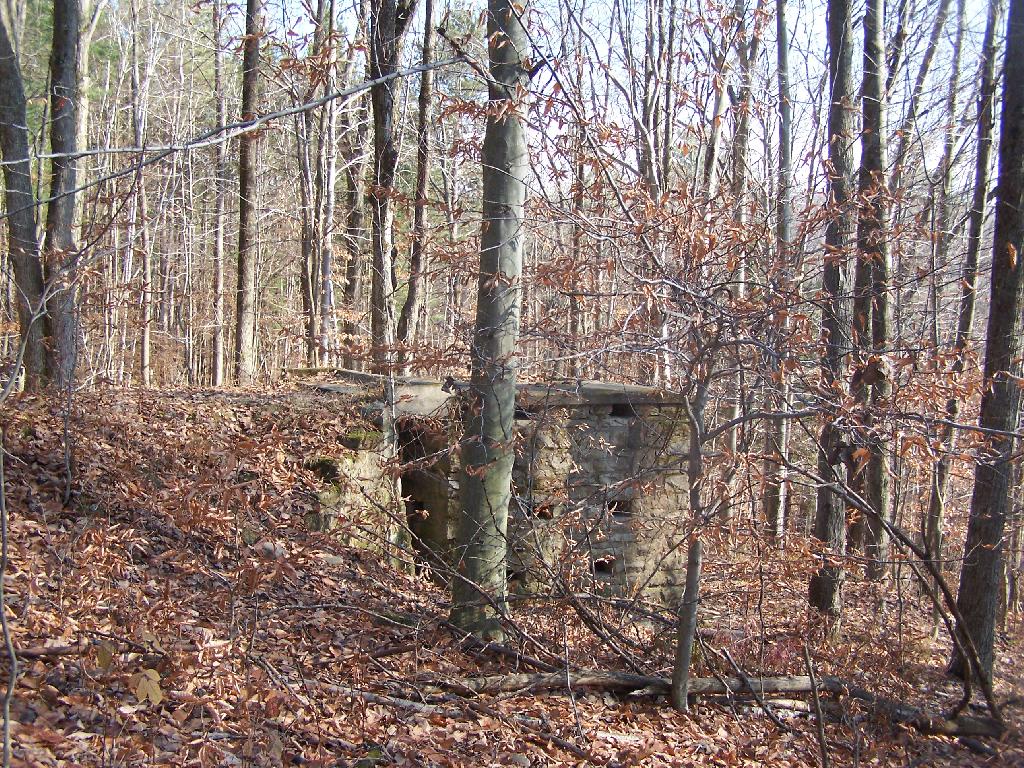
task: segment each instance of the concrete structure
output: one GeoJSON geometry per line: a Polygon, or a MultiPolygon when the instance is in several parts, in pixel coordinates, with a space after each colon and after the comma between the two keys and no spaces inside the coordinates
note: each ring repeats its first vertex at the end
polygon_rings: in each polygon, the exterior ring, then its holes
{"type": "MultiPolygon", "coordinates": [[[[544,591],[555,575],[571,585],[623,595],[639,594],[674,606],[682,581],[682,544],[689,516],[684,462],[688,443],[682,403],[653,388],[591,382],[521,384],[516,412],[516,458],[513,475],[514,499],[509,519],[509,574],[514,590],[544,591]]],[[[461,422],[458,412],[458,384],[418,379],[396,380],[396,407],[403,465],[402,484],[409,521],[421,562],[443,574],[443,564],[456,560],[453,537],[458,506],[458,472],[451,456],[461,422]]],[[[380,409],[383,379],[372,375],[341,371],[336,382],[315,384],[318,389],[353,397],[366,397],[380,409]]]]}

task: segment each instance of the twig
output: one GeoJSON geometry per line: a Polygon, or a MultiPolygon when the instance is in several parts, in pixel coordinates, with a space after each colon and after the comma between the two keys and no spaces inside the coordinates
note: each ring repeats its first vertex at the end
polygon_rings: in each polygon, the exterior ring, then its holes
{"type": "Polygon", "coordinates": [[[87,646],[83,645],[66,645],[62,646],[54,646],[50,647],[42,646],[15,649],[15,653],[19,658],[26,659],[35,659],[56,656],[74,655],[83,652],[87,646]]]}
{"type": "Polygon", "coordinates": [[[466,650],[477,649],[482,653],[493,653],[511,658],[518,664],[530,666],[545,672],[557,672],[560,667],[524,653],[506,644],[489,641],[483,641],[446,620],[441,620],[439,624],[454,633],[459,639],[460,643],[466,650]]]}
{"type": "Polygon", "coordinates": [[[817,735],[821,756],[822,764],[822,768],[830,768],[830,761],[827,742],[825,733],[823,716],[821,703],[818,691],[816,676],[814,670],[807,643],[804,643],[804,656],[808,672],[812,685],[812,697],[816,715],[817,725],[817,735]]]}
{"type": "Polygon", "coordinates": [[[5,430],[0,430],[0,627],[2,631],[5,649],[10,666],[8,684],[3,703],[3,768],[9,768],[11,761],[10,713],[19,671],[17,655],[14,647],[6,612],[6,601],[5,580],[9,557],[8,546],[9,542],[8,519],[8,512],[6,500],[6,484],[4,458],[5,454],[5,430]]]}
{"type": "Polygon", "coordinates": [[[781,729],[785,731],[793,730],[779,718],[768,706],[765,700],[752,683],[747,675],[746,675],[735,661],[728,650],[723,648],[722,653],[750,691],[760,707],[769,718],[781,729]]]}
{"type": "Polygon", "coordinates": [[[501,713],[490,707],[481,703],[460,698],[456,699],[449,694],[443,701],[455,703],[456,707],[443,707],[437,704],[422,703],[410,700],[317,681],[314,681],[317,686],[332,693],[358,698],[367,702],[424,715],[438,715],[451,718],[461,718],[467,710],[499,719],[507,719],[526,729],[545,743],[549,742],[581,759],[594,763],[598,762],[592,754],[572,743],[542,728],[542,721],[520,715],[501,713]]]}

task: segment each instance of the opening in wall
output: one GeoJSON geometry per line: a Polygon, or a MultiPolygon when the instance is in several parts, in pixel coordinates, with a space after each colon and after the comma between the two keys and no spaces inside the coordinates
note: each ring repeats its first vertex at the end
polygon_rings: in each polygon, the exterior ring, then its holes
{"type": "Polygon", "coordinates": [[[610,516],[615,519],[626,519],[633,515],[633,499],[612,499],[607,501],[606,505],[606,509],[610,516]]]}
{"type": "Polygon", "coordinates": [[[637,414],[632,404],[626,403],[616,403],[611,406],[610,416],[614,417],[631,418],[637,417],[637,414]]]}

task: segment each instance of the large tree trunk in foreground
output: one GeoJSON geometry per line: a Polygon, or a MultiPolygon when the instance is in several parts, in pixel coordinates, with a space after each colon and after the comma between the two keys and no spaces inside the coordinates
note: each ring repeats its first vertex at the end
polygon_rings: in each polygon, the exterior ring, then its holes
{"type": "MultiPolygon", "coordinates": [[[[824,300],[822,318],[824,353],[822,360],[822,385],[832,400],[840,401],[844,396],[844,358],[850,347],[849,335],[851,324],[847,294],[847,272],[848,254],[854,238],[855,224],[851,203],[852,193],[854,115],[852,15],[849,0],[829,0],[827,29],[829,50],[829,77],[832,96],[828,116],[829,150],[829,189],[832,212],[826,225],[823,277],[824,300]]],[[[829,489],[819,486],[816,496],[814,535],[836,556],[844,555],[846,532],[845,502],[829,489]]],[[[825,562],[812,579],[810,586],[810,604],[834,619],[841,615],[843,569],[835,562],[825,562]]],[[[821,436],[818,457],[818,471],[821,478],[830,482],[841,482],[843,463],[839,455],[842,436],[827,415],[821,436]]]]}
{"type": "Polygon", "coordinates": [[[457,531],[458,572],[453,584],[452,622],[483,639],[503,636],[497,615],[506,594],[506,530],[514,455],[513,434],[517,374],[516,345],[519,325],[528,155],[522,106],[516,101],[526,89],[528,74],[523,58],[529,50],[524,29],[510,0],[488,0],[488,44],[490,63],[489,105],[482,157],[483,211],[477,312],[472,347],[472,378],[465,406],[465,433],[461,446],[461,514],[457,531]]]}
{"type": "Polygon", "coordinates": [[[79,330],[76,302],[77,289],[76,282],[79,256],[74,234],[76,173],[77,161],[74,155],[77,143],[78,73],[80,18],[79,0],[55,0],[53,7],[53,43],[50,59],[50,145],[53,156],[51,160],[50,199],[47,210],[43,251],[48,294],[46,303],[53,335],[50,365],[51,380],[60,387],[70,386],[77,361],[79,330]]]}
{"type": "Polygon", "coordinates": [[[0,145],[5,183],[5,205],[8,240],[17,293],[16,300],[22,345],[25,349],[23,360],[26,372],[26,389],[33,391],[40,389],[47,381],[47,365],[45,344],[46,324],[42,305],[44,289],[42,267],[39,258],[36,221],[34,217],[35,199],[32,187],[25,95],[21,73],[13,43],[13,32],[0,18],[0,145]]]}
{"type": "MultiPolygon", "coordinates": [[[[239,219],[236,302],[235,379],[237,384],[251,384],[256,376],[256,267],[257,225],[255,200],[257,188],[256,132],[241,134],[239,141],[239,219]]],[[[262,27],[262,0],[247,0],[246,25],[243,52],[242,91],[242,119],[247,120],[255,119],[259,96],[259,74],[262,27]]]]}
{"type": "MultiPolygon", "coordinates": [[[[1010,0],[1007,30],[1002,112],[1000,124],[999,166],[990,295],[984,369],[985,385],[978,425],[991,431],[987,444],[979,453],[957,603],[962,619],[957,629],[968,634],[978,650],[982,670],[991,678],[994,662],[994,635],[1002,585],[1005,522],[1012,503],[1011,490],[1013,439],[1003,433],[1016,431],[1021,398],[1019,382],[1022,326],[1021,315],[1024,304],[1024,110],[1024,0],[1010,0]]],[[[966,675],[965,659],[955,650],[950,667],[953,674],[966,675]]]]}

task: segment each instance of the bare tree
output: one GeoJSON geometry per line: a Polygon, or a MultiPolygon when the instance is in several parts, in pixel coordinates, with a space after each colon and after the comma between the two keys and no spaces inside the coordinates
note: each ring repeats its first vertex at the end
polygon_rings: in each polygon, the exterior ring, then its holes
{"type": "MultiPolygon", "coordinates": [[[[960,375],[965,369],[965,356],[971,340],[975,312],[978,264],[982,241],[993,139],[995,94],[995,41],[999,4],[996,0],[989,4],[982,54],[980,86],[977,111],[977,147],[974,169],[974,187],[968,219],[967,250],[962,269],[955,336],[953,341],[954,357],[952,372],[960,375]]],[[[930,556],[941,561],[943,547],[942,530],[955,433],[950,425],[941,427],[940,441],[944,449],[933,467],[928,509],[924,519],[923,538],[930,556]]],[[[951,128],[947,135],[942,172],[936,261],[941,263],[952,239],[948,214],[954,142],[951,128]]],[[[958,25],[953,66],[958,70],[964,22],[965,1],[960,0],[958,7],[958,25]]],[[[960,397],[947,398],[945,409],[946,421],[955,424],[961,408],[960,397]]],[[[947,103],[950,114],[954,114],[959,78],[953,77],[947,103]]]]}
{"type": "MultiPolygon", "coordinates": [[[[408,293],[399,318],[397,329],[397,342],[405,348],[414,343],[425,299],[426,273],[427,198],[430,169],[430,144],[432,128],[432,93],[433,71],[426,68],[421,74],[418,102],[417,133],[417,162],[413,228],[408,293]]],[[[432,58],[433,42],[433,0],[424,0],[424,28],[421,60],[426,64],[432,58]]],[[[401,352],[401,361],[404,369],[408,371],[411,352],[407,349],[401,352]]]]}
{"type": "MultiPolygon", "coordinates": [[[[778,185],[776,211],[776,245],[780,273],[773,281],[775,291],[791,289],[794,236],[793,238],[793,195],[792,142],[793,120],[790,89],[789,50],[789,34],[787,26],[785,0],[776,0],[777,56],[779,107],[779,146],[778,185]]],[[[767,422],[765,437],[765,470],[763,504],[768,535],[780,542],[785,530],[786,487],[785,457],[788,451],[787,439],[788,423],[781,418],[767,422]]],[[[770,377],[765,391],[770,410],[784,410],[788,399],[787,376],[778,344],[769,352],[774,358],[769,364],[770,377]]]]}
{"type": "MultiPolygon", "coordinates": [[[[868,455],[864,481],[866,497],[878,515],[888,520],[891,515],[889,465],[887,447],[870,411],[887,407],[891,384],[884,357],[890,338],[891,315],[890,292],[891,254],[889,241],[888,191],[885,179],[887,168],[887,136],[885,122],[886,49],[884,39],[884,0],[867,0],[864,19],[864,71],[862,93],[863,127],[859,187],[861,207],[858,223],[858,268],[861,293],[857,297],[863,300],[863,274],[868,273],[871,352],[858,374],[870,392],[868,417],[865,426],[868,455]]],[[[880,579],[888,571],[888,534],[876,517],[867,520],[868,575],[880,579]]]]}
{"type": "MultiPolygon", "coordinates": [[[[237,269],[235,353],[235,379],[238,384],[249,384],[255,379],[257,367],[256,350],[256,260],[257,238],[256,200],[257,192],[257,159],[256,152],[257,132],[244,133],[239,139],[239,221],[237,269]]],[[[242,116],[245,121],[256,117],[259,102],[260,52],[263,31],[262,0],[247,0],[242,76],[242,116]]]]}
{"type": "MultiPolygon", "coordinates": [[[[214,387],[222,386],[225,378],[225,305],[224,260],[228,160],[226,142],[219,142],[214,149],[215,159],[214,198],[213,287],[213,312],[211,380],[214,387]]],[[[223,0],[213,0],[214,92],[217,127],[223,129],[227,121],[227,110],[224,77],[224,50],[223,45],[224,13],[223,0]]]]}
{"type": "MultiPolygon", "coordinates": [[[[852,192],[855,113],[853,73],[852,9],[849,0],[829,0],[827,26],[830,99],[828,118],[828,181],[830,214],[826,223],[822,281],[824,292],[821,329],[824,352],[821,363],[822,387],[830,401],[841,401],[844,391],[844,359],[849,350],[850,310],[847,294],[848,257],[854,243],[856,226],[852,192]]],[[[827,557],[841,556],[845,551],[846,529],[845,502],[829,488],[822,486],[816,492],[814,535],[832,551],[827,557]]],[[[810,604],[835,620],[841,616],[843,572],[839,564],[826,559],[810,582],[810,604]]],[[[833,415],[826,413],[817,453],[819,475],[834,482],[842,482],[842,434],[833,421],[833,415]]]]}
{"type": "Polygon", "coordinates": [[[488,0],[487,26],[490,73],[487,119],[482,155],[483,197],[477,313],[471,350],[472,376],[465,403],[465,431],[461,446],[461,512],[457,530],[458,574],[453,583],[452,622],[482,638],[500,639],[504,633],[495,616],[506,595],[506,533],[514,455],[513,434],[517,373],[516,346],[519,327],[528,154],[521,102],[528,79],[526,33],[519,14],[510,0],[488,0]]]}
{"type": "MultiPolygon", "coordinates": [[[[373,186],[371,190],[373,260],[371,272],[371,338],[374,367],[378,372],[385,372],[393,362],[393,346],[395,338],[394,277],[394,212],[392,202],[398,159],[398,134],[395,123],[397,81],[389,80],[371,88],[374,133],[373,186]]],[[[392,74],[398,70],[402,40],[414,10],[415,0],[373,0],[370,10],[370,76],[374,79],[392,74]]]]}
{"type": "MultiPolygon", "coordinates": [[[[988,442],[978,457],[957,605],[962,618],[957,629],[968,634],[977,648],[983,672],[991,678],[994,665],[994,636],[1003,577],[1004,530],[1012,502],[1012,457],[1014,441],[1010,434],[1018,428],[1020,405],[1020,359],[1022,344],[1022,311],[1024,307],[1024,219],[1024,88],[1024,0],[1010,0],[1007,25],[1004,81],[1000,125],[999,164],[990,293],[984,368],[985,385],[978,425],[989,430],[988,442]]],[[[962,677],[967,674],[966,660],[957,648],[950,663],[950,671],[962,677]]]]}
{"type": "Polygon", "coordinates": [[[80,336],[76,306],[78,254],[74,229],[77,160],[75,156],[77,142],[78,74],[80,24],[80,6],[78,0],[54,0],[53,44],[50,57],[50,143],[52,154],[50,165],[50,199],[47,208],[43,248],[44,270],[48,286],[47,308],[53,333],[50,368],[54,383],[60,386],[69,386],[73,380],[80,336]]]}
{"type": "Polygon", "coordinates": [[[0,151],[2,155],[5,184],[5,204],[8,239],[14,272],[17,311],[22,341],[25,347],[26,390],[39,390],[48,380],[45,340],[47,334],[45,318],[41,317],[44,294],[43,273],[39,255],[35,214],[35,196],[32,186],[26,101],[21,71],[13,43],[12,33],[4,19],[0,17],[0,151]]]}

